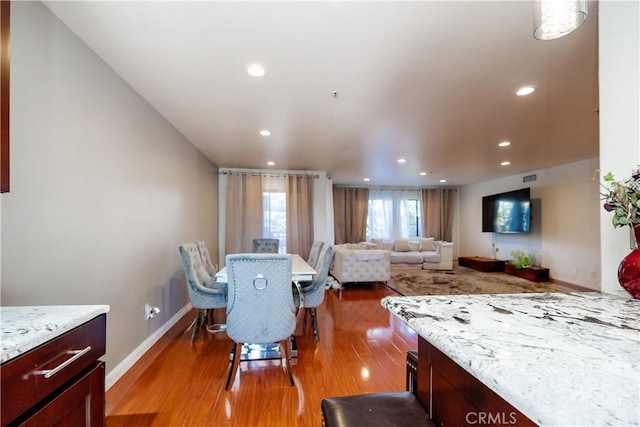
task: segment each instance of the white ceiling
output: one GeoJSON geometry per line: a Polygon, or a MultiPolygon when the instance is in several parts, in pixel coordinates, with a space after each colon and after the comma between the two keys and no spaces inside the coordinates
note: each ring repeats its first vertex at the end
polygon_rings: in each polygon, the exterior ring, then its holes
{"type": "Polygon", "coordinates": [[[529,1],[318,2],[59,2],[44,3],[149,103],[218,166],[265,169],[267,160],[275,161],[275,169],[327,171],[338,184],[363,184],[363,177],[371,177],[370,185],[435,186],[443,179],[452,187],[598,156],[597,11],[593,3],[586,23],[567,37],[545,42],[533,39],[533,3],[529,1]],[[262,63],[268,72],[261,78],[250,77],[245,70],[247,63],[262,63]],[[514,90],[525,84],[535,85],[538,91],[527,97],[515,97],[514,90]],[[496,144],[505,138],[513,144],[502,150],[496,144]],[[257,133],[267,127],[273,134],[266,138],[257,133]],[[499,165],[504,159],[512,163],[507,168],[499,165]],[[404,165],[396,164],[399,157],[408,159],[404,165]]]}

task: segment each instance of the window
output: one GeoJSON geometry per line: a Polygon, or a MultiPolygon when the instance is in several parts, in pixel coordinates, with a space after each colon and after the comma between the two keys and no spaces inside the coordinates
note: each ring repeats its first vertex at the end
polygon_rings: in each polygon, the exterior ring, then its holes
{"type": "Polygon", "coordinates": [[[417,191],[404,190],[371,190],[369,197],[366,235],[367,239],[378,238],[389,240],[401,238],[416,237],[421,236],[421,228],[419,194],[417,191]]]}
{"type": "Polygon", "coordinates": [[[407,237],[418,237],[422,235],[421,230],[420,212],[419,203],[419,199],[407,199],[406,202],[407,208],[406,206],[407,215],[406,219],[408,223],[407,225],[408,235],[407,237]]]}
{"type": "Polygon", "coordinates": [[[286,248],[286,193],[279,191],[263,192],[263,237],[268,238],[275,238],[279,239],[279,253],[287,253],[286,248]]]}

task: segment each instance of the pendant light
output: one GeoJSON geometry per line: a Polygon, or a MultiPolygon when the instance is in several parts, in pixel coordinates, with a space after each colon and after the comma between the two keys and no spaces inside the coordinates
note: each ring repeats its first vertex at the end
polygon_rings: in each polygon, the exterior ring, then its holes
{"type": "Polygon", "coordinates": [[[539,40],[552,40],[566,35],[577,29],[580,25],[586,21],[588,15],[587,4],[587,0],[534,0],[535,9],[534,18],[534,37],[539,40]]]}

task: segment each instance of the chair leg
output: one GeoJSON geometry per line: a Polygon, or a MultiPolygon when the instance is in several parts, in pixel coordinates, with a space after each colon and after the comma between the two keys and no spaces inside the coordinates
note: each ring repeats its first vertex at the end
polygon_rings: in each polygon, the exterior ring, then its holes
{"type": "Polygon", "coordinates": [[[316,309],[315,307],[309,309],[311,314],[313,331],[314,335],[315,342],[319,342],[320,338],[319,337],[319,333],[317,320],[316,309]]]}
{"type": "Polygon", "coordinates": [[[190,330],[191,328],[195,326],[196,322],[198,317],[197,312],[198,309],[194,309],[196,310],[196,316],[189,326],[185,331],[186,332],[190,330]]]}
{"type": "Polygon", "coordinates": [[[225,332],[226,330],[226,324],[216,324],[215,321],[215,311],[214,309],[210,309],[209,311],[208,309],[209,315],[207,319],[207,323],[205,326],[206,330],[210,333],[216,333],[225,332]]]}
{"type": "Polygon", "coordinates": [[[201,311],[200,309],[196,309],[196,316],[194,320],[187,330],[188,331],[192,326],[193,328],[191,339],[191,345],[193,345],[195,340],[195,337],[201,324],[201,311]]]}
{"type": "Polygon", "coordinates": [[[284,361],[289,377],[290,385],[294,387],[294,381],[291,368],[290,361],[291,341],[291,337],[289,337],[285,340],[280,341],[280,347],[285,356],[284,361]]]}
{"type": "Polygon", "coordinates": [[[243,343],[234,343],[234,348],[235,346],[232,362],[231,360],[230,368],[226,385],[226,390],[228,391],[233,383],[240,363],[242,348],[243,343]]]}

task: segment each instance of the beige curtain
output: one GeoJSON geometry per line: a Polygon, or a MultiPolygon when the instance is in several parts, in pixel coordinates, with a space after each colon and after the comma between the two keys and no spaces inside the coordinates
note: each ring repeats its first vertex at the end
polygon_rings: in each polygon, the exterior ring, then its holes
{"type": "Polygon", "coordinates": [[[286,227],[287,253],[298,254],[307,260],[314,237],[313,232],[313,190],[314,176],[308,175],[290,175],[286,177],[286,227]]]}
{"type": "Polygon", "coordinates": [[[437,240],[452,241],[452,230],[455,189],[422,189],[421,193],[422,209],[422,224],[423,236],[428,237],[433,237],[437,240]]]}
{"type": "Polygon", "coordinates": [[[333,187],[335,244],[362,242],[366,240],[366,225],[368,209],[369,188],[359,188],[333,187]]]}
{"type": "Polygon", "coordinates": [[[253,174],[229,174],[227,180],[225,253],[227,254],[252,252],[252,242],[254,238],[261,238],[263,233],[263,208],[262,181],[261,176],[253,174]]]}

